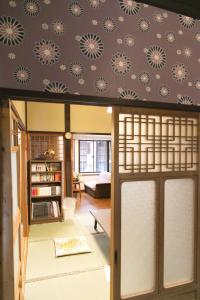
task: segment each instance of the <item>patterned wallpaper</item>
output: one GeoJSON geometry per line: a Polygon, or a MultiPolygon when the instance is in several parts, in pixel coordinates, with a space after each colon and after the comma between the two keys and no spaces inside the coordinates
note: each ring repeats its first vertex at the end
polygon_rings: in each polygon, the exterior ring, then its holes
{"type": "Polygon", "coordinates": [[[191,104],[200,104],[200,21],[133,1],[132,0],[25,0],[0,0],[0,86],[5,87],[63,93],[67,92],[84,95],[103,96],[122,98],[134,100],[134,99],[191,104]]]}

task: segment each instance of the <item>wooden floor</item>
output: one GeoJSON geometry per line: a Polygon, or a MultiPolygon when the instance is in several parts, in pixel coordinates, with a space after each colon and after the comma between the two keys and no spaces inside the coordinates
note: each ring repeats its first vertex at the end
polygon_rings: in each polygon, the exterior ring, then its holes
{"type": "Polygon", "coordinates": [[[100,199],[94,198],[88,194],[82,191],[81,200],[79,194],[74,194],[74,198],[75,196],[77,198],[76,213],[80,214],[84,213],[88,213],[91,209],[99,209],[110,208],[111,204],[111,199],[109,198],[102,198],[100,199]]]}

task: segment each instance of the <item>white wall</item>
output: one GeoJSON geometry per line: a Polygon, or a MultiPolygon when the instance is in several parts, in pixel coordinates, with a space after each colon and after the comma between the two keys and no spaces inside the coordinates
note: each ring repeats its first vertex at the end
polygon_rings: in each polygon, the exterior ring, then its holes
{"type": "Polygon", "coordinates": [[[64,132],[65,130],[64,109],[64,105],[62,104],[47,103],[33,102],[28,102],[27,105],[27,129],[30,131],[43,131],[60,132],[64,132]]]}
{"type": "MultiPolygon", "coordinates": [[[[46,103],[34,102],[27,102],[27,127],[29,131],[42,131],[63,132],[65,131],[64,106],[63,104],[46,103]]],[[[111,114],[107,114],[107,108],[105,107],[92,106],[76,105],[70,105],[71,119],[71,132],[84,133],[111,133],[111,114]]]]}
{"type": "Polygon", "coordinates": [[[107,108],[105,107],[91,106],[75,105],[71,105],[70,109],[71,115],[71,132],[82,133],[103,133],[110,134],[111,132],[111,114],[107,114],[107,108]]]}

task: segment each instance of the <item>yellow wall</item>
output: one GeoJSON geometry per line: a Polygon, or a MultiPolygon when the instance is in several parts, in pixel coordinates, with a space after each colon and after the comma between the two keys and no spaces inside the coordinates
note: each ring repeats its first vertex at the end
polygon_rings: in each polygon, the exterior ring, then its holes
{"type": "MultiPolygon", "coordinates": [[[[27,102],[27,129],[30,131],[44,131],[63,132],[65,131],[64,118],[64,104],[54,104],[34,102],[27,102]]],[[[105,107],[87,106],[75,105],[71,105],[71,132],[86,133],[111,133],[111,114],[108,114],[105,107]]]]}
{"type": "Polygon", "coordinates": [[[28,102],[27,105],[27,129],[30,131],[45,131],[60,132],[64,132],[65,130],[64,113],[64,105],[62,104],[47,103],[33,102],[28,102]]]}
{"type": "Polygon", "coordinates": [[[25,102],[23,101],[19,101],[15,100],[14,102],[14,100],[12,101],[22,121],[25,126],[26,124],[26,115],[25,102]]]}
{"type": "Polygon", "coordinates": [[[106,107],[88,106],[75,105],[71,105],[71,132],[84,133],[111,133],[111,114],[106,113],[108,112],[106,107]]]}

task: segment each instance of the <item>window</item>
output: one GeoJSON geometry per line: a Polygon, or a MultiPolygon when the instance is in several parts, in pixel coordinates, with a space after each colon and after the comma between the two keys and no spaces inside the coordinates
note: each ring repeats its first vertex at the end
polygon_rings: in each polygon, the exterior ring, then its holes
{"type": "Polygon", "coordinates": [[[110,141],[100,140],[90,140],[92,141],[84,140],[80,140],[79,143],[79,172],[82,173],[99,173],[105,171],[110,171],[111,166],[110,147],[111,142],[110,141]]]}

